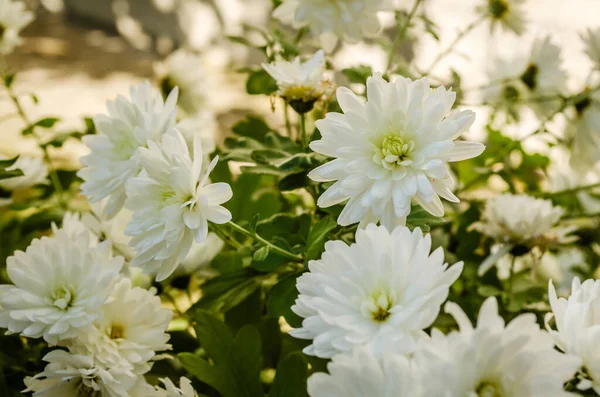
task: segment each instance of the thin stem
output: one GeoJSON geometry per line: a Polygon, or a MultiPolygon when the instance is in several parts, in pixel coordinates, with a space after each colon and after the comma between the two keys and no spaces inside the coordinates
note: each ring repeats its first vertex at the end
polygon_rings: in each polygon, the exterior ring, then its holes
{"type": "MultiPolygon", "coordinates": [[[[32,133],[38,143],[38,146],[42,149],[44,160],[48,168],[49,174],[55,190],[59,204],[62,208],[68,208],[64,200],[64,192],[56,171],[53,166],[46,146],[42,145],[41,139],[35,132],[35,128],[33,128],[32,133]]],[[[27,126],[31,126],[31,122],[27,116],[18,98],[11,87],[6,87],[9,97],[15,106],[20,117],[27,126]]]]}
{"type": "Polygon", "coordinates": [[[215,224],[209,223],[209,229],[216,234],[226,243],[230,245],[235,249],[239,249],[243,247],[243,245],[239,242],[225,230],[218,227],[215,224]]]}
{"type": "Polygon", "coordinates": [[[390,50],[388,54],[388,62],[385,70],[385,74],[387,74],[392,66],[397,52],[400,44],[405,38],[411,21],[415,15],[419,7],[423,0],[416,0],[406,19],[405,23],[400,27],[398,29],[390,50]]]}
{"type": "Polygon", "coordinates": [[[588,190],[600,187],[600,182],[588,185],[580,186],[573,188],[563,190],[544,194],[545,197],[555,197],[572,194],[587,190],[588,190]]]}
{"type": "Polygon", "coordinates": [[[301,143],[304,150],[307,146],[307,140],[306,121],[306,117],[305,113],[301,113],[300,116],[301,137],[301,143]]]}
{"type": "Polygon", "coordinates": [[[438,63],[453,51],[456,45],[474,29],[486,19],[486,16],[481,16],[470,24],[463,30],[459,33],[450,45],[440,53],[439,53],[431,64],[427,69],[424,75],[428,75],[435,67],[438,63]]]}
{"type": "Polygon", "coordinates": [[[293,139],[292,134],[292,128],[290,120],[289,110],[289,106],[287,102],[285,100],[284,103],[284,109],[285,125],[287,134],[290,139],[293,139]]]}
{"type": "Polygon", "coordinates": [[[285,258],[299,262],[303,262],[303,258],[299,255],[295,254],[277,246],[266,240],[260,236],[255,232],[250,231],[235,223],[231,221],[227,224],[235,230],[259,242],[264,245],[269,247],[270,250],[276,253],[285,258]]]}

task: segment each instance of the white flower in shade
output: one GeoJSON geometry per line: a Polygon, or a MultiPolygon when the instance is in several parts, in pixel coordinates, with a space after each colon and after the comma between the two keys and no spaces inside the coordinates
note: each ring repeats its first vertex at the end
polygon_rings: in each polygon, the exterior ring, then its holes
{"type": "Polygon", "coordinates": [[[325,65],[325,59],[323,51],[319,50],[307,61],[302,63],[298,56],[291,62],[283,60],[276,61],[270,64],[263,63],[262,66],[269,75],[276,81],[278,88],[278,94],[288,102],[292,103],[297,102],[312,104],[324,94],[328,88],[328,80],[324,77],[325,65]]]}
{"type": "Polygon", "coordinates": [[[491,20],[491,30],[495,29],[497,26],[501,26],[504,31],[511,31],[518,35],[522,35],[525,31],[525,13],[523,7],[526,0],[482,0],[482,4],[477,7],[477,12],[491,20]]]}
{"type": "Polygon", "coordinates": [[[190,151],[190,156],[193,157],[193,142],[194,136],[198,135],[200,138],[202,149],[204,154],[203,163],[206,167],[210,162],[209,155],[214,152],[217,147],[216,143],[217,123],[214,113],[208,112],[200,112],[195,117],[183,119],[176,125],[176,129],[182,134],[190,151]]]}
{"type": "Polygon", "coordinates": [[[491,83],[483,92],[483,98],[484,102],[493,104],[497,107],[506,110],[516,112],[517,105],[531,107],[539,117],[545,117],[557,110],[560,105],[559,96],[567,92],[567,74],[562,65],[561,49],[549,37],[537,38],[533,43],[529,56],[521,56],[511,59],[499,59],[495,61],[488,72],[488,78],[491,83]],[[557,97],[551,101],[549,97],[557,97]]]}
{"type": "Polygon", "coordinates": [[[148,142],[148,148],[140,148],[140,159],[145,171],[138,177],[131,179],[127,186],[127,207],[134,212],[132,220],[128,225],[125,233],[132,237],[130,244],[137,252],[130,264],[144,266],[147,272],[157,273],[157,280],[161,281],[168,277],[185,258],[189,252],[193,241],[201,243],[207,239],[208,231],[208,222],[222,224],[231,220],[231,213],[221,205],[232,197],[231,187],[225,183],[208,183],[208,177],[218,160],[218,156],[214,158],[205,173],[202,173],[203,154],[199,136],[194,137],[193,159],[189,153],[188,148],[182,135],[174,129],[164,135],[160,143],[148,142]]]}
{"type": "Polygon", "coordinates": [[[546,315],[546,327],[554,338],[557,347],[566,353],[579,357],[582,361],[583,371],[590,381],[586,381],[579,385],[582,389],[593,387],[596,392],[600,393],[600,281],[589,279],[581,283],[578,278],[574,278],[572,282],[571,295],[567,298],[558,298],[552,282],[549,283],[549,299],[552,312],[546,315]],[[553,318],[556,330],[551,329],[550,322],[553,318]]]}
{"type": "Polygon", "coordinates": [[[23,1],[5,0],[0,0],[0,54],[7,54],[11,52],[23,42],[19,35],[21,30],[31,22],[34,18],[34,14],[31,12],[26,10],[26,5],[23,1]]]}
{"type": "Polygon", "coordinates": [[[387,354],[382,357],[377,357],[366,349],[356,348],[351,353],[338,355],[328,364],[329,374],[323,373],[313,373],[308,380],[308,393],[310,397],[421,397],[419,375],[411,365],[409,359],[399,354],[387,354]]]}
{"type": "Polygon", "coordinates": [[[573,116],[566,125],[564,134],[569,144],[571,151],[571,155],[570,164],[578,174],[586,175],[596,163],[600,162],[600,95],[597,90],[596,92],[590,92],[588,97],[575,104],[575,111],[573,116]]]}
{"type": "Polygon", "coordinates": [[[554,206],[550,200],[539,199],[523,194],[501,194],[487,201],[480,221],[470,227],[504,244],[500,249],[485,260],[480,266],[478,271],[480,275],[488,271],[498,259],[504,256],[517,245],[524,246],[531,248],[537,246],[544,248],[550,246],[569,243],[575,241],[577,237],[568,235],[577,228],[573,226],[560,226],[560,219],[565,211],[560,207],[554,206]]]}
{"type": "Polygon", "coordinates": [[[123,257],[110,258],[110,244],[104,243],[94,247],[90,246],[89,233],[84,233],[75,238],[60,230],[52,237],[35,238],[25,252],[19,251],[7,259],[7,273],[14,285],[0,285],[0,304],[3,308],[0,314],[0,327],[5,328],[10,332],[33,338],[43,337],[49,343],[56,344],[60,341],[74,336],[78,331],[102,317],[102,307],[118,275],[123,263],[123,257]]]}
{"type": "Polygon", "coordinates": [[[547,280],[553,280],[557,285],[558,292],[562,296],[568,296],[573,279],[578,275],[576,268],[585,268],[587,262],[587,258],[584,251],[577,247],[569,247],[558,250],[556,253],[548,252],[544,253],[540,261],[539,274],[547,280]]]}
{"type": "Polygon", "coordinates": [[[48,170],[42,159],[35,157],[20,156],[12,166],[5,168],[8,171],[19,169],[23,172],[23,176],[14,177],[0,180],[0,188],[9,191],[28,188],[36,185],[47,184],[48,170]]]}
{"type": "Polygon", "coordinates": [[[194,115],[202,111],[206,104],[210,81],[206,76],[205,63],[202,57],[185,49],[179,49],[170,54],[162,63],[155,68],[160,80],[159,84],[162,92],[165,96],[177,87],[179,90],[179,100],[178,104],[183,111],[188,115],[194,115]]]}
{"type": "Polygon", "coordinates": [[[442,216],[445,212],[439,196],[453,202],[460,201],[452,192],[454,185],[446,163],[476,157],[485,147],[478,142],[455,141],[474,121],[474,113],[470,111],[454,111],[449,114],[457,94],[442,87],[431,90],[427,79],[413,80],[400,78],[388,83],[378,74],[367,79],[367,93],[368,99],[366,103],[348,89],[343,87],[337,90],[337,99],[345,114],[327,113],[325,120],[318,120],[316,124],[323,139],[311,142],[310,147],[316,152],[335,159],[311,171],[308,177],[319,182],[336,181],[318,200],[318,206],[325,208],[347,201],[337,223],[344,226],[356,223],[380,222],[391,230],[398,224],[404,224],[413,200],[435,216],[442,216]]]}
{"type": "Polygon", "coordinates": [[[179,273],[189,274],[203,271],[206,267],[224,247],[225,243],[214,233],[210,232],[204,242],[200,243],[192,243],[192,246],[187,256],[181,263],[177,271],[179,273]]]}
{"type": "Polygon", "coordinates": [[[592,29],[588,28],[581,36],[584,42],[585,46],[585,53],[589,58],[594,65],[595,69],[600,69],[600,28],[592,29]]]}
{"type": "Polygon", "coordinates": [[[150,386],[146,388],[146,394],[138,396],[141,397],[197,397],[197,394],[193,388],[190,380],[184,377],[180,377],[180,388],[177,388],[171,380],[167,378],[159,379],[164,385],[164,389],[157,386],[154,387],[150,386]]]}
{"type": "Polygon", "coordinates": [[[157,351],[168,350],[171,346],[167,343],[170,337],[166,332],[173,313],[168,309],[161,308],[161,302],[159,297],[155,295],[155,291],[132,286],[130,279],[122,278],[115,285],[108,299],[102,308],[104,316],[95,322],[93,329],[82,332],[74,342],[76,347],[87,350],[100,363],[110,368],[115,367],[126,368],[140,374],[147,372],[151,366],[150,362],[157,351]]]}
{"type": "Polygon", "coordinates": [[[579,367],[581,361],[575,357],[563,354],[555,350],[552,338],[548,333],[540,329],[534,314],[530,313],[518,315],[508,325],[498,313],[497,301],[492,297],[483,302],[475,329],[465,313],[455,303],[447,303],[444,310],[454,317],[461,330],[445,335],[434,329],[430,340],[422,340],[415,354],[415,362],[422,371],[424,396],[435,397],[565,397],[573,395],[563,390],[563,384],[572,378],[579,367]]]}
{"type": "Polygon", "coordinates": [[[70,353],[60,350],[54,350],[47,354],[43,359],[49,363],[43,372],[33,377],[24,379],[28,391],[33,391],[33,397],[64,397],[87,396],[110,397],[129,397],[128,391],[135,385],[137,378],[130,372],[118,367],[107,368],[97,364],[91,356],[70,353]]]}
{"type": "Polygon", "coordinates": [[[315,35],[319,35],[324,49],[328,52],[334,49],[338,39],[351,43],[357,43],[365,37],[372,37],[378,34],[381,29],[378,13],[382,11],[390,11],[394,9],[394,2],[390,0],[331,0],[327,1],[317,0],[285,0],[279,7],[274,10],[273,16],[281,21],[298,29],[306,27],[315,35]]]}
{"type": "Polygon", "coordinates": [[[303,339],[313,339],[312,344],[303,350],[307,354],[328,358],[337,354],[350,351],[356,346],[366,345],[373,351],[378,353],[391,349],[410,350],[416,340],[424,335],[422,330],[431,325],[437,316],[441,305],[448,296],[450,286],[459,276],[463,267],[462,261],[451,267],[444,263],[444,252],[440,247],[430,254],[431,242],[430,234],[425,236],[418,227],[412,233],[408,228],[401,226],[390,232],[384,227],[371,224],[365,229],[359,229],[356,234],[356,243],[349,246],[341,241],[328,241],[322,259],[309,262],[310,272],[303,274],[297,281],[298,297],[292,310],[304,319],[302,327],[291,331],[292,336],[303,339]]]}
{"type": "Polygon", "coordinates": [[[177,109],[176,105],[178,92],[176,87],[164,102],[160,93],[154,93],[149,82],[145,82],[136,87],[130,87],[130,99],[120,96],[114,101],[107,101],[108,114],[97,115],[94,119],[98,134],[83,137],[83,141],[90,148],[90,154],[82,157],[81,162],[85,167],[77,173],[85,181],[81,186],[83,194],[93,203],[109,198],[104,209],[109,216],[114,216],[122,207],[126,198],[125,183],[140,173],[141,169],[138,157],[139,148],[146,147],[148,140],[159,140],[161,136],[175,126],[177,109]]]}

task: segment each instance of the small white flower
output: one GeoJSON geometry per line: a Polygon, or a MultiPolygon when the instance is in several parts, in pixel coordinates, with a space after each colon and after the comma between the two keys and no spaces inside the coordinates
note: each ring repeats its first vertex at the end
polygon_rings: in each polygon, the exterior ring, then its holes
{"type": "Polygon", "coordinates": [[[328,52],[334,49],[338,39],[351,43],[357,43],[365,37],[372,37],[378,34],[381,29],[378,13],[382,11],[390,11],[394,9],[393,0],[285,0],[279,7],[274,10],[273,16],[281,21],[298,29],[306,27],[315,35],[319,35],[324,49],[328,52]]]}
{"type": "Polygon", "coordinates": [[[292,310],[304,319],[302,328],[292,330],[290,334],[301,339],[313,339],[312,344],[303,350],[307,354],[328,358],[337,354],[350,351],[356,346],[366,345],[376,352],[382,352],[389,349],[410,350],[415,340],[423,336],[423,329],[431,325],[437,316],[441,305],[447,297],[450,285],[457,279],[463,268],[462,261],[451,267],[444,263],[444,252],[440,247],[430,254],[431,244],[431,235],[424,236],[418,227],[412,233],[407,227],[399,227],[390,233],[385,227],[371,224],[365,229],[359,229],[356,234],[356,243],[349,246],[341,241],[328,241],[322,259],[309,262],[310,272],[304,274],[296,281],[299,295],[292,310]]]}
{"type": "Polygon", "coordinates": [[[23,42],[19,35],[20,31],[34,19],[34,14],[31,12],[26,10],[25,2],[12,0],[0,0],[0,53],[5,55],[11,52],[23,42]]]}
{"type": "Polygon", "coordinates": [[[70,353],[60,350],[54,350],[47,354],[43,359],[49,363],[43,372],[34,377],[24,379],[28,391],[33,391],[33,397],[61,397],[88,396],[111,397],[129,397],[128,391],[135,385],[137,378],[130,372],[118,367],[107,368],[97,364],[91,356],[70,353]]]}
{"type": "Polygon", "coordinates": [[[132,220],[128,225],[125,233],[132,237],[130,244],[137,252],[130,264],[144,266],[148,272],[157,272],[157,280],[161,281],[168,277],[185,258],[190,250],[193,240],[200,244],[207,239],[208,231],[208,222],[222,224],[231,220],[231,213],[221,205],[232,197],[231,187],[225,183],[208,183],[208,177],[218,160],[218,156],[213,159],[206,172],[202,175],[203,155],[199,136],[195,136],[194,143],[193,158],[190,157],[189,150],[183,137],[177,130],[173,129],[164,135],[159,144],[149,141],[148,148],[140,148],[140,158],[144,171],[141,175],[130,180],[127,186],[127,207],[134,212],[132,220]]]}
{"type": "Polygon", "coordinates": [[[171,346],[167,343],[169,336],[166,332],[173,313],[168,309],[161,309],[161,302],[159,297],[155,295],[155,291],[150,291],[137,287],[132,287],[130,279],[123,278],[116,283],[108,299],[102,308],[104,314],[102,318],[96,321],[93,328],[83,331],[74,342],[78,349],[88,351],[100,363],[110,368],[116,367],[125,368],[141,375],[150,369],[150,361],[157,351],[168,350],[171,346]]]}
{"type": "Polygon", "coordinates": [[[7,168],[8,171],[19,169],[23,172],[23,176],[14,177],[0,180],[0,188],[10,191],[20,189],[24,189],[41,184],[47,184],[48,169],[42,159],[36,157],[20,156],[13,165],[7,168]]]}
{"type": "Polygon", "coordinates": [[[421,396],[418,375],[406,357],[398,354],[387,354],[382,357],[377,357],[366,349],[357,348],[352,353],[337,355],[328,365],[329,374],[323,373],[313,373],[308,380],[308,393],[310,397],[416,397],[421,396]]]}
{"type": "Polygon", "coordinates": [[[263,63],[262,66],[273,79],[277,82],[278,90],[278,95],[291,103],[297,101],[305,103],[312,103],[320,98],[324,94],[328,87],[328,82],[324,76],[325,66],[325,59],[323,51],[319,50],[307,62],[301,62],[300,58],[296,57],[292,62],[282,60],[267,64],[263,63]]]}
{"type": "Polygon", "coordinates": [[[511,31],[520,36],[525,32],[525,13],[523,9],[523,6],[526,0],[482,0],[482,4],[476,8],[478,13],[490,19],[491,23],[491,30],[495,29],[497,26],[501,26],[504,31],[511,31]]]}
{"type": "Polygon", "coordinates": [[[398,77],[394,82],[386,82],[379,73],[367,79],[367,93],[368,99],[366,103],[348,89],[343,87],[337,90],[337,98],[344,113],[328,113],[325,119],[315,122],[322,135],[321,140],[311,142],[310,147],[316,152],[335,159],[311,171],[308,177],[319,182],[336,181],[318,200],[318,206],[325,208],[341,203],[349,199],[338,219],[338,223],[343,226],[359,222],[363,225],[372,222],[380,222],[391,230],[397,225],[404,224],[409,213],[413,199],[434,216],[443,216],[444,210],[440,196],[452,202],[460,201],[452,192],[454,185],[447,166],[448,162],[459,161],[477,156],[484,150],[484,146],[478,142],[455,141],[474,121],[474,113],[470,111],[450,111],[457,95],[441,87],[431,91],[427,78],[415,81],[398,77]]]}
{"type": "Polygon", "coordinates": [[[109,216],[114,216],[122,207],[126,198],[125,183],[130,179],[138,175],[141,170],[138,157],[139,149],[147,146],[148,140],[159,140],[161,136],[175,126],[177,109],[176,105],[178,93],[177,88],[173,89],[165,102],[159,92],[154,94],[150,83],[146,81],[138,86],[130,88],[130,99],[120,96],[114,101],[107,101],[108,114],[97,115],[94,119],[98,134],[83,137],[83,141],[89,148],[91,153],[81,158],[81,162],[85,167],[77,173],[85,181],[81,186],[83,194],[93,203],[109,197],[104,209],[109,216]]]}
{"type": "Polygon", "coordinates": [[[582,366],[591,380],[591,387],[600,394],[600,280],[589,279],[581,283],[577,277],[572,280],[571,294],[568,299],[558,298],[552,282],[549,283],[549,299],[552,310],[546,317],[546,327],[554,338],[557,347],[566,353],[579,357],[582,361],[582,366]],[[556,330],[551,329],[549,322],[554,317],[556,330]]]}
{"type": "Polygon", "coordinates": [[[484,302],[478,316],[477,326],[473,328],[469,319],[459,306],[453,303],[446,303],[445,311],[454,317],[461,330],[445,335],[434,329],[430,340],[422,340],[415,354],[415,362],[422,371],[424,396],[433,397],[565,397],[573,395],[563,390],[563,384],[572,378],[581,363],[576,357],[563,354],[555,350],[552,337],[540,328],[533,313],[520,314],[507,325],[504,320],[498,313],[497,301],[492,297],[484,302]]]}
{"type": "Polygon", "coordinates": [[[118,275],[123,263],[123,257],[110,258],[110,246],[107,242],[94,247],[90,246],[89,233],[84,233],[75,238],[60,230],[52,237],[35,238],[25,252],[17,251],[7,259],[7,273],[14,285],[0,285],[0,304],[3,308],[0,314],[0,327],[5,328],[10,332],[33,338],[43,337],[49,343],[56,344],[60,341],[74,336],[76,332],[90,325],[102,316],[102,307],[118,275]]]}
{"type": "Polygon", "coordinates": [[[170,54],[161,64],[156,67],[156,71],[159,76],[161,89],[164,94],[171,92],[177,86],[179,90],[179,107],[188,115],[195,115],[202,111],[206,104],[210,81],[207,77],[203,59],[198,55],[184,49],[179,49],[170,54]]]}
{"type": "Polygon", "coordinates": [[[589,58],[594,65],[595,69],[600,69],[600,28],[593,29],[589,28],[581,36],[583,40],[586,47],[585,49],[585,53],[589,58]]]}
{"type": "Polygon", "coordinates": [[[511,59],[499,59],[493,62],[487,76],[492,84],[483,91],[484,102],[493,104],[498,108],[510,110],[515,109],[517,105],[530,107],[542,118],[550,114],[560,106],[559,97],[567,91],[567,74],[562,65],[561,49],[548,37],[535,39],[529,56],[521,56],[511,59]],[[555,97],[554,101],[549,99],[555,97]]]}

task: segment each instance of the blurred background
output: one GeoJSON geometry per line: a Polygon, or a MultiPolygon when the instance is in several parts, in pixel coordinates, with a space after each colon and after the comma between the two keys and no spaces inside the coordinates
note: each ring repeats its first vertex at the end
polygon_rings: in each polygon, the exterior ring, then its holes
{"type": "MultiPolygon", "coordinates": [[[[281,123],[279,115],[272,113],[269,99],[263,96],[249,97],[245,89],[246,75],[238,72],[240,68],[265,61],[261,54],[229,40],[227,36],[253,37],[251,26],[266,26],[270,21],[272,0],[36,0],[27,3],[36,11],[36,20],[22,32],[26,42],[5,60],[19,74],[14,88],[19,94],[33,89],[39,100],[38,105],[24,101],[27,112],[34,118],[51,115],[61,118],[61,129],[81,128],[82,116],[91,116],[105,111],[105,101],[121,94],[127,96],[129,85],[148,79],[157,83],[165,57],[178,48],[185,48],[198,54],[201,59],[193,73],[203,75],[206,81],[201,90],[204,97],[203,106],[216,114],[218,129],[222,133],[243,114],[254,111],[281,123]]],[[[494,57],[513,56],[520,51],[529,51],[531,41],[537,36],[550,34],[563,51],[564,65],[570,75],[569,86],[578,90],[584,83],[591,64],[583,53],[583,45],[579,35],[586,27],[595,27],[600,10],[600,0],[530,0],[525,4],[529,19],[527,35],[520,37],[504,34],[490,35],[489,25],[481,25],[457,46],[457,51],[437,66],[432,75],[447,77],[452,66],[473,86],[486,83],[486,70],[494,57]]],[[[439,51],[450,43],[459,31],[475,19],[474,10],[481,0],[426,0],[425,5],[427,16],[438,25],[439,42],[428,35],[403,48],[406,58],[414,58],[415,65],[428,65],[439,51]]],[[[0,152],[7,155],[37,153],[36,143],[20,136],[22,125],[5,96],[0,98],[0,118],[2,125],[0,152]]],[[[375,70],[383,69],[386,62],[385,50],[367,42],[355,45],[344,44],[337,48],[332,57],[336,70],[358,64],[368,64],[375,70]]],[[[74,140],[50,153],[55,161],[77,168],[77,159],[84,149],[74,140]]],[[[394,15],[381,15],[388,27],[394,25],[394,15]]],[[[480,117],[480,123],[472,131],[474,138],[485,121],[480,117]]],[[[408,0],[400,0],[401,5],[408,9],[413,3],[408,0]]]]}

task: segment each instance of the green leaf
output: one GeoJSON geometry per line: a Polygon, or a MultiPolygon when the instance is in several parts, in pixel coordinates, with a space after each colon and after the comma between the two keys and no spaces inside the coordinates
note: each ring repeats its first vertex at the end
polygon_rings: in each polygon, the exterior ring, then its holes
{"type": "Polygon", "coordinates": [[[368,77],[372,76],[373,73],[371,67],[366,65],[360,65],[355,67],[343,69],[342,72],[349,80],[352,83],[366,84],[366,81],[368,77]]]}
{"type": "Polygon", "coordinates": [[[277,368],[274,382],[270,391],[267,397],[307,397],[307,388],[308,364],[302,353],[298,352],[294,352],[285,356],[277,368]]]}
{"type": "Polygon", "coordinates": [[[325,217],[312,226],[308,236],[306,247],[306,260],[311,260],[319,258],[324,249],[324,245],[327,240],[328,234],[337,227],[337,222],[330,217],[325,217]]]}
{"type": "Polygon", "coordinates": [[[18,169],[6,170],[15,164],[19,156],[17,156],[11,159],[0,160],[0,180],[5,179],[22,176],[24,175],[22,170],[18,169]]]}
{"type": "Polygon", "coordinates": [[[9,74],[5,75],[3,79],[5,87],[8,88],[10,88],[11,87],[13,82],[14,82],[15,74],[13,73],[14,74],[9,74]]]}
{"type": "Polygon", "coordinates": [[[21,132],[22,135],[29,135],[33,133],[35,127],[38,127],[48,129],[52,128],[60,119],[52,117],[47,117],[49,118],[43,118],[37,121],[32,123],[24,128],[21,132]]]}
{"type": "Polygon", "coordinates": [[[268,246],[264,246],[260,248],[253,254],[253,260],[259,262],[264,261],[267,257],[269,254],[269,248],[268,246]]]}
{"type": "Polygon", "coordinates": [[[13,158],[4,160],[0,159],[0,169],[5,169],[10,167],[15,164],[19,157],[19,155],[18,155],[13,158]]]}
{"type": "Polygon", "coordinates": [[[287,175],[279,180],[278,186],[281,191],[289,191],[305,187],[306,186],[311,183],[311,182],[307,176],[307,174],[303,172],[304,173],[295,173],[287,175]]]}
{"type": "Polygon", "coordinates": [[[299,275],[296,274],[288,276],[282,279],[269,291],[269,295],[267,301],[267,313],[274,318],[284,317],[289,324],[294,327],[300,327],[302,323],[302,318],[295,314],[291,309],[295,302],[299,294],[296,287],[296,282],[299,275]]]}
{"type": "Polygon", "coordinates": [[[425,232],[429,231],[432,226],[436,226],[441,225],[447,223],[447,220],[441,217],[437,217],[431,214],[421,207],[419,206],[413,206],[411,209],[411,213],[408,215],[406,223],[408,227],[412,229],[418,227],[422,229],[425,232]]]}
{"type": "Polygon", "coordinates": [[[239,36],[228,35],[227,38],[232,42],[245,45],[245,46],[254,47],[254,45],[247,39],[245,37],[239,36]]]}
{"type": "Polygon", "coordinates": [[[248,94],[255,95],[269,95],[277,91],[277,83],[265,70],[261,69],[251,72],[246,82],[246,90],[248,94]]]}
{"type": "Polygon", "coordinates": [[[240,136],[252,138],[258,141],[262,141],[266,135],[271,129],[266,123],[263,118],[255,116],[249,116],[244,120],[240,121],[233,126],[232,129],[234,133],[240,136]]]}
{"type": "Polygon", "coordinates": [[[250,270],[244,269],[242,270],[218,276],[208,281],[201,286],[203,294],[200,300],[190,307],[187,312],[195,313],[199,310],[206,310],[216,312],[226,312],[240,303],[257,289],[261,284],[260,277],[250,270]]]}

